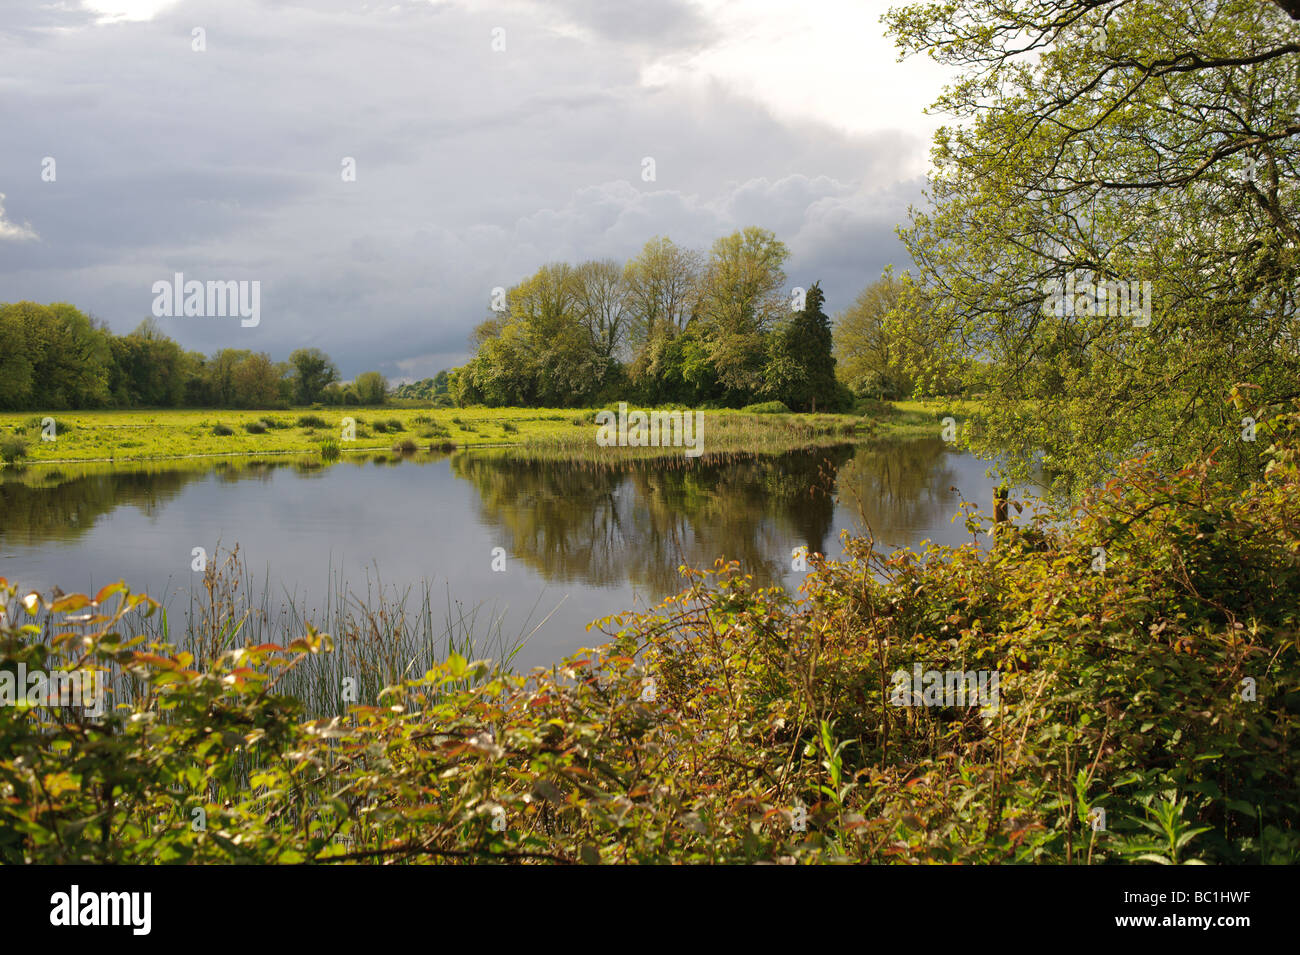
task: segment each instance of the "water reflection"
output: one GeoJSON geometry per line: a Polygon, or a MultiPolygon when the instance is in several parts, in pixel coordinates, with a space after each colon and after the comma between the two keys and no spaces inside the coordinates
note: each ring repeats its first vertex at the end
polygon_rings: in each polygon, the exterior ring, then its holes
{"type": "Polygon", "coordinates": [[[702,458],[685,466],[679,459],[600,466],[521,461],[506,455],[459,455],[452,462],[452,471],[472,484],[479,493],[479,520],[504,532],[513,545],[513,554],[549,580],[606,585],[625,580],[651,591],[669,593],[679,586],[678,565],[709,566],[719,555],[738,560],[756,576],[770,581],[781,577],[790,540],[821,552],[832,532],[834,476],[855,453],[848,445],[775,456],[732,455],[702,458]]]}
{"type": "MultiPolygon", "coordinates": [[[[951,518],[960,500],[953,487],[965,482],[969,494],[979,489],[969,488],[969,481],[963,482],[954,465],[962,457],[949,454],[945,442],[936,438],[907,441],[879,442],[859,447],[847,467],[839,473],[840,497],[856,516],[855,531],[870,532],[878,541],[891,546],[905,546],[914,542],[915,530],[951,518]]],[[[990,502],[980,499],[986,510],[990,502]]]]}
{"type": "Polygon", "coordinates": [[[963,494],[987,508],[992,487],[981,462],[934,439],[837,446],[779,455],[737,455],[596,464],[528,461],[504,452],[460,452],[450,455],[351,455],[326,466],[317,458],[169,462],[125,468],[100,465],[0,474],[0,574],[31,588],[88,592],[119,578],[162,599],[186,595],[196,583],[189,564],[192,547],[238,544],[249,567],[274,595],[290,595],[308,611],[323,604],[329,584],[342,579],[362,593],[374,571],[399,590],[429,579],[467,606],[508,606],[510,614],[546,613],[563,603],[523,663],[545,663],[582,645],[586,623],[613,612],[654,603],[682,587],[679,565],[708,566],[719,557],[738,560],[763,583],[798,584],[789,559],[795,547],[838,556],[840,531],[870,529],[883,547],[916,546],[925,538],[952,545],[970,539],[960,524],[950,523],[963,494]],[[490,555],[500,546],[510,555],[507,573],[493,572],[490,555]]]}

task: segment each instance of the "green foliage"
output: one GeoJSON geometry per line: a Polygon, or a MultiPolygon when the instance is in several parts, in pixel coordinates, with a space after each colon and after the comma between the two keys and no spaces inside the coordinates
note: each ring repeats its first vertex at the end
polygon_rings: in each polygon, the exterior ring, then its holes
{"type": "Polygon", "coordinates": [[[299,428],[324,428],[330,425],[323,417],[313,414],[306,414],[298,417],[296,423],[299,428]]]}
{"type": "Polygon", "coordinates": [[[211,433],[215,436],[228,436],[234,434],[234,430],[222,424],[218,423],[211,428],[211,433]]]}
{"type": "Polygon", "coordinates": [[[294,399],[300,404],[310,404],[319,400],[327,386],[336,382],[339,377],[338,369],[327,355],[317,348],[302,348],[292,352],[289,357],[289,363],[293,369],[292,378],[294,399]]]}
{"type": "Polygon", "coordinates": [[[339,375],[330,358],[316,348],[294,350],[288,363],[276,364],[267,354],[241,349],[223,349],[210,356],[185,352],[149,317],[128,335],[118,336],[68,304],[0,303],[0,410],[209,406],[233,408],[287,408],[290,401],[343,403],[342,393],[334,383],[339,375]]]}
{"type": "Polygon", "coordinates": [[[816,281],[806,292],[805,305],[792,319],[773,331],[768,340],[768,358],[764,379],[767,392],[796,410],[816,412],[819,405],[824,412],[837,403],[836,360],[832,353],[833,342],[830,321],[823,311],[824,295],[816,281]]]}
{"type": "Polygon", "coordinates": [[[339,458],[341,454],[340,445],[338,441],[332,438],[326,438],[320,442],[319,451],[323,460],[335,460],[339,458]]]}
{"type": "Polygon", "coordinates": [[[378,372],[372,371],[360,374],[353,384],[359,403],[367,405],[375,405],[382,404],[386,399],[388,387],[386,379],[378,372]]]}
{"type": "Polygon", "coordinates": [[[834,340],[839,373],[856,396],[888,401],[910,396],[914,387],[907,354],[909,340],[890,329],[890,315],[898,312],[904,290],[903,283],[888,268],[881,278],[869,284],[846,311],[837,318],[834,340]]]}
{"type": "Polygon", "coordinates": [[[1300,414],[1266,422],[1271,443],[1266,471],[1241,494],[1206,461],[1166,476],[1135,460],[1063,521],[1050,514],[1000,528],[996,544],[877,555],[868,539],[848,539],[845,561],[816,558],[800,598],[757,587],[733,565],[688,572],[685,590],[656,609],[607,619],[608,644],[524,677],[457,653],[410,674],[403,653],[386,685],[369,686],[361,703],[314,716],[285,691],[293,672],[328,659],[333,640],[314,631],[287,643],[239,642],[228,620],[206,650],[185,651],[129,633],[151,602],[114,584],[92,598],[73,595],[24,607],[12,585],[0,581],[0,671],[99,668],[113,679],[112,705],[101,719],[58,705],[0,706],[0,863],[381,863],[402,861],[1103,863],[1125,861],[1237,863],[1300,861],[1300,704],[1300,607],[1300,414]],[[997,706],[894,706],[891,682],[913,669],[999,672],[997,706]],[[1107,828],[1094,831],[1087,815],[1104,809],[1107,828]]]}
{"type": "Polygon", "coordinates": [[[244,429],[251,434],[265,434],[268,430],[265,422],[261,421],[251,421],[244,424],[244,429]]]}
{"type": "MultiPolygon", "coordinates": [[[[640,254],[621,267],[610,261],[548,264],[507,291],[504,311],[495,313],[475,329],[476,353],[464,367],[447,372],[447,393],[458,406],[521,407],[585,407],[632,399],[648,405],[676,404],[738,407],[762,397],[779,397],[796,407],[825,409],[846,404],[834,381],[828,320],[820,313],[820,300],[787,327],[772,329],[786,308],[784,265],[790,252],[770,231],[751,227],[716,240],[707,257],[660,237],[648,241],[640,254]],[[768,385],[773,374],[780,374],[779,393],[768,385]]],[[[427,400],[429,388],[423,381],[397,389],[400,396],[427,400]]]]}
{"type": "MultiPolygon", "coordinates": [[[[25,433],[40,434],[44,429],[43,421],[46,420],[41,416],[33,416],[26,419],[19,431],[25,433]]],[[[54,419],[55,434],[60,437],[72,433],[75,429],[73,424],[65,418],[55,418],[48,416],[54,419]]]]}
{"type": "Polygon", "coordinates": [[[759,403],[746,406],[741,410],[746,413],[759,414],[788,414],[792,412],[785,404],[779,401],[770,401],[759,403]]]}
{"type": "Polygon", "coordinates": [[[7,463],[12,463],[26,457],[28,450],[28,443],[23,437],[16,435],[2,435],[0,439],[0,459],[7,463]]]}
{"type": "Polygon", "coordinates": [[[1009,475],[1026,478],[1040,461],[1070,493],[1113,473],[1116,463],[1145,448],[1160,467],[1173,471],[1213,446],[1230,450],[1215,461],[1241,483],[1259,474],[1263,445],[1239,439],[1245,416],[1260,420],[1295,396],[1300,369],[1295,303],[1300,293],[1300,197],[1295,170],[1300,163],[1300,87],[1295,74],[1300,25],[1273,2],[1229,0],[1208,6],[1195,2],[956,0],[950,3],[912,2],[891,10],[886,19],[903,53],[925,53],[957,75],[935,107],[954,119],[935,135],[929,204],[914,211],[902,238],[919,269],[940,364],[968,362],[963,377],[990,395],[965,439],[1001,459],[1009,475]],[[1220,399],[1242,381],[1257,386],[1248,409],[1233,414],[1220,399]]]}
{"type": "Polygon", "coordinates": [[[80,409],[102,407],[111,401],[109,386],[113,357],[110,332],[70,305],[62,303],[42,305],[31,302],[0,305],[0,409],[80,409]]]}

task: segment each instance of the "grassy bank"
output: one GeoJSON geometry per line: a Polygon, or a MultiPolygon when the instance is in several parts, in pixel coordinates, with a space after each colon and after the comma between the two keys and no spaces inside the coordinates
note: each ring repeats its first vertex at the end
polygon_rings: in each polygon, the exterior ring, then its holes
{"type": "Polygon", "coordinates": [[[864,400],[859,402],[858,413],[872,422],[879,436],[910,439],[940,437],[944,426],[943,418],[951,416],[958,427],[967,420],[968,416],[979,407],[979,401],[972,399],[956,399],[927,398],[882,402],[864,400]]]}
{"type": "MultiPolygon", "coordinates": [[[[88,461],[133,461],[196,456],[245,456],[319,453],[323,445],[337,442],[340,452],[391,450],[408,442],[417,449],[525,445],[533,454],[596,454],[594,410],[505,408],[489,409],[366,408],[270,412],[201,409],[177,410],[54,412],[54,440],[42,439],[42,414],[0,413],[0,453],[21,446],[24,455],[17,459],[31,464],[88,461]],[[356,440],[341,441],[344,417],[356,422],[356,440]]],[[[959,406],[937,400],[864,404],[863,414],[839,415],[748,414],[734,411],[705,411],[705,452],[790,448],[861,436],[912,437],[937,436],[944,413],[964,417],[959,406]]],[[[640,449],[639,454],[661,453],[653,449],[640,449]]]]}
{"type": "Polygon", "coordinates": [[[595,649],[525,677],[453,652],[408,663],[406,642],[384,655],[391,614],[358,614],[333,638],[306,626],[285,634],[245,633],[216,600],[207,643],[182,643],[164,628],[130,641],[148,601],[111,586],[96,596],[42,601],[7,586],[0,626],[0,670],[99,667],[117,675],[116,707],[102,720],[49,704],[0,706],[0,862],[817,862],[1300,862],[1300,609],[1300,414],[1274,422],[1270,470],[1243,493],[1202,463],[1169,476],[1132,462],[1067,520],[1005,529],[990,552],[973,546],[880,556],[865,538],[849,542],[846,562],[816,562],[799,598],[760,588],[731,568],[689,572],[684,591],[655,610],[603,620],[595,649]],[[997,675],[993,698],[951,700],[951,673],[997,675]],[[298,672],[327,673],[312,702],[339,712],[314,719],[294,690],[298,672]],[[349,647],[365,640],[378,669],[352,662],[349,647]],[[334,701],[333,680],[356,680],[360,695],[334,701]],[[56,619],[46,626],[22,626],[31,608],[56,619]]]}
{"type": "Polygon", "coordinates": [[[15,436],[26,442],[26,458],[30,463],[94,460],[132,461],[167,457],[317,453],[325,442],[336,442],[342,452],[389,449],[408,440],[421,448],[433,443],[468,447],[518,442],[523,437],[593,430],[589,413],[552,409],[508,409],[438,410],[367,408],[343,410],[266,412],[205,409],[183,410],[55,412],[55,441],[42,440],[41,415],[0,414],[0,436],[15,436]],[[343,441],[343,419],[351,417],[356,424],[355,440],[343,441]]]}

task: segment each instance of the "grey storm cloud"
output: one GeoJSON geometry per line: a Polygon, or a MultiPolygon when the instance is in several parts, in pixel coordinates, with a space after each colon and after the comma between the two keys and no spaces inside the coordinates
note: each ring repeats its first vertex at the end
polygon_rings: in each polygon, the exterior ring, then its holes
{"type": "Polygon", "coordinates": [[[790,284],[822,280],[832,310],[843,308],[886,264],[908,264],[894,229],[921,198],[922,180],[899,174],[927,148],[915,129],[849,134],[812,119],[779,116],[763,102],[721,83],[646,84],[642,69],[660,57],[689,55],[718,41],[717,29],[698,8],[682,2],[627,5],[583,0],[546,4],[179,1],[142,20],[108,22],[70,2],[7,10],[0,28],[0,193],[0,300],[70,301],[124,333],[150,313],[153,283],[182,271],[187,278],[261,281],[263,321],[254,329],[221,319],[162,318],[163,328],[189,349],[254,348],[280,357],[309,344],[330,351],[347,377],[375,367],[396,378],[421,377],[465,359],[471,328],[485,316],[491,287],[508,286],[548,261],[630,256],[656,234],[705,250],[715,238],[751,224],[771,229],[791,247],[790,284]],[[655,159],[656,181],[641,180],[642,158],[655,159]],[[492,29],[505,29],[506,51],[491,50],[492,29]],[[355,183],[340,176],[345,156],[356,161],[355,183]],[[192,50],[193,29],[205,30],[206,51],[192,50]],[[41,179],[46,156],[57,163],[54,182],[41,179]]]}

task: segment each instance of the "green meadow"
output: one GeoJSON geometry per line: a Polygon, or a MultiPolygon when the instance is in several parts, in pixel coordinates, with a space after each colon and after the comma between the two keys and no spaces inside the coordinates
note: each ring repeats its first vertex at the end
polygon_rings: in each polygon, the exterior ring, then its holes
{"type": "MultiPolygon", "coordinates": [[[[281,411],[178,409],[0,414],[0,452],[12,463],[120,462],[200,456],[259,456],[280,454],[329,454],[331,444],[344,454],[362,451],[412,451],[518,446],[531,454],[581,456],[600,453],[594,442],[596,409],[465,408],[375,408],[281,411]],[[342,441],[347,418],[355,424],[355,439],[342,441]],[[53,417],[53,440],[46,440],[42,421],[53,417]]],[[[949,413],[965,417],[956,404],[937,401],[906,401],[865,405],[863,414],[760,414],[726,410],[704,412],[704,453],[744,450],[780,450],[837,440],[886,436],[938,436],[940,418],[949,413]]],[[[640,449],[640,454],[677,453],[677,449],[640,449]]]]}

